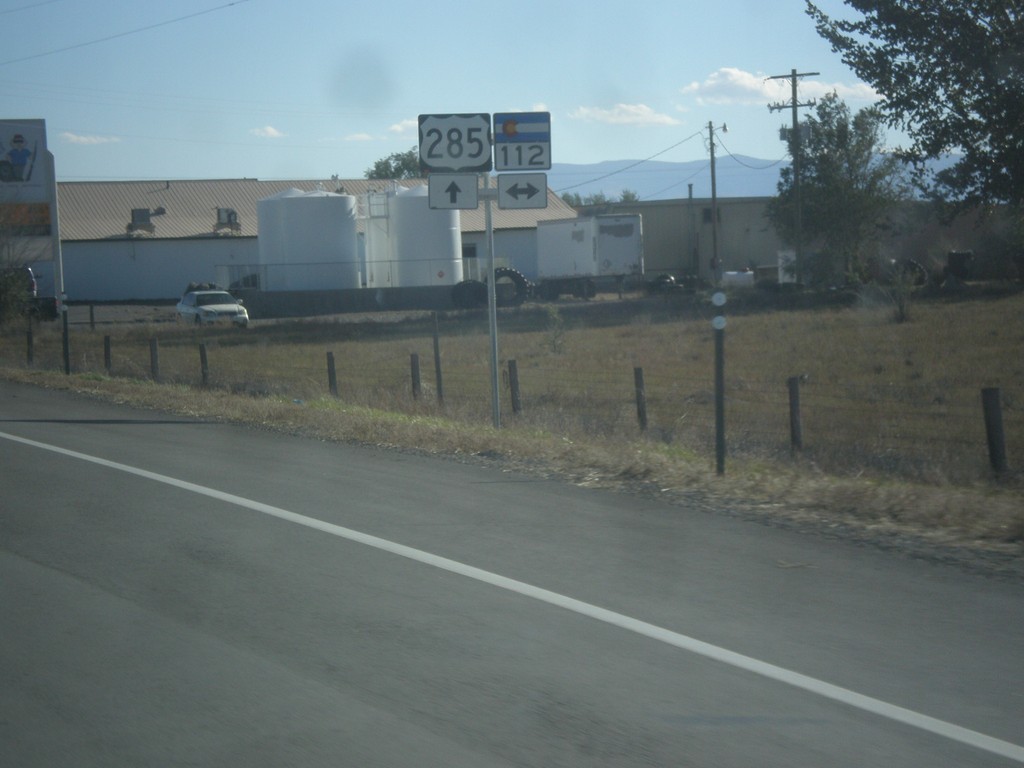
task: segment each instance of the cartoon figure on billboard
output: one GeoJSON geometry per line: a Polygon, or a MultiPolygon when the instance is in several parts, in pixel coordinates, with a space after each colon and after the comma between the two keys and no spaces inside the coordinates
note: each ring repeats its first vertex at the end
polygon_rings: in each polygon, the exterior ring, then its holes
{"type": "Polygon", "coordinates": [[[34,148],[31,150],[27,147],[24,135],[16,132],[10,139],[9,148],[0,141],[0,182],[14,182],[29,181],[32,174],[36,152],[34,148]]]}

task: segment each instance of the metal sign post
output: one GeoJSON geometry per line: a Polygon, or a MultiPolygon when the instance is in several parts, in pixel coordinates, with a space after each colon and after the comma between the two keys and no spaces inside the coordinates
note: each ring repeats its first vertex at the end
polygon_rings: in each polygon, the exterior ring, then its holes
{"type": "MultiPolygon", "coordinates": [[[[725,401],[724,350],[726,319],[724,314],[719,314],[711,320],[714,331],[715,358],[714,365],[715,412],[716,474],[721,475],[725,474],[726,447],[725,424],[725,401]]],[[[726,304],[726,294],[717,291],[712,297],[713,306],[720,308],[726,304]]]]}
{"type": "Polygon", "coordinates": [[[500,404],[498,342],[497,325],[495,271],[495,265],[492,212],[492,202],[496,197],[496,190],[488,187],[481,190],[480,196],[484,201],[488,272],[489,278],[487,282],[488,290],[488,309],[490,340],[490,363],[492,406],[492,423],[495,429],[501,428],[500,404]]]}
{"type": "Polygon", "coordinates": [[[544,173],[499,174],[496,187],[491,187],[487,174],[493,167],[500,171],[543,171],[551,168],[550,112],[495,113],[492,133],[491,115],[486,113],[439,114],[419,115],[419,157],[421,169],[428,177],[428,204],[431,209],[477,209],[479,200],[484,201],[488,277],[487,282],[493,427],[501,427],[495,272],[495,262],[492,205],[496,200],[500,209],[545,208],[547,204],[547,179],[544,173]],[[482,174],[482,186],[478,186],[473,174],[482,174]]]}

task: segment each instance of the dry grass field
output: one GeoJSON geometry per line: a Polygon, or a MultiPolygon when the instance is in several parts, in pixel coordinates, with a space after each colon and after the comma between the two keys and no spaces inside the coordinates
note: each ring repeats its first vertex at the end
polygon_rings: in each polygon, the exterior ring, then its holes
{"type": "Polygon", "coordinates": [[[705,297],[679,296],[529,305],[499,312],[502,428],[491,425],[489,341],[484,313],[402,314],[255,322],[248,330],[186,327],[174,322],[169,308],[93,308],[91,325],[83,307],[71,308],[69,342],[72,376],[64,376],[60,325],[34,326],[30,366],[25,328],[5,328],[0,336],[0,375],[152,407],[312,435],[495,462],[514,470],[562,477],[578,483],[656,494],[663,499],[731,505],[773,519],[1020,556],[1024,542],[1024,293],[1011,286],[973,286],[958,293],[914,297],[907,322],[897,322],[885,295],[780,301],[757,294],[733,294],[725,306],[725,374],[726,472],[715,474],[714,337],[710,319],[719,312],[705,297]],[[1009,470],[994,474],[989,461],[980,390],[999,387],[1009,470]],[[799,377],[803,450],[791,450],[788,378],[799,377]],[[648,428],[638,424],[634,374],[643,369],[648,428]],[[509,360],[518,368],[521,411],[512,413],[509,386],[509,360]],[[338,397],[328,392],[327,353],[334,359],[338,397]],[[421,389],[413,396],[411,356],[419,358],[421,389]],[[441,394],[434,371],[435,328],[441,364],[441,394]],[[208,361],[205,387],[200,366],[200,344],[208,361]],[[104,357],[105,336],[110,344],[110,370],[104,357]]]}

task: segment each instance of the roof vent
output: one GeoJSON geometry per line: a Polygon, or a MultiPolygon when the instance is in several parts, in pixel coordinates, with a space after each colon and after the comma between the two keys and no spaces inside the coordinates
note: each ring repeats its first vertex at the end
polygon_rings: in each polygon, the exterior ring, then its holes
{"type": "Polygon", "coordinates": [[[142,231],[152,234],[155,232],[155,227],[150,220],[151,214],[149,208],[135,208],[131,210],[131,221],[126,227],[127,234],[131,234],[142,231]]]}
{"type": "Polygon", "coordinates": [[[217,208],[216,221],[214,228],[214,232],[219,232],[223,230],[228,230],[234,233],[240,232],[241,226],[239,221],[237,212],[232,208],[221,208],[217,208]]]}

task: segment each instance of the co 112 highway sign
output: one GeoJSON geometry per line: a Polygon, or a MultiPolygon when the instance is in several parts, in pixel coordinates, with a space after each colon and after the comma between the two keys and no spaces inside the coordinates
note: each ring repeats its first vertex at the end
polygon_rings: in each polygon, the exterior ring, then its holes
{"type": "Polygon", "coordinates": [[[499,171],[542,171],[551,169],[550,112],[523,112],[521,113],[494,113],[495,169],[499,171]]]}
{"type": "Polygon", "coordinates": [[[492,165],[490,115],[486,113],[419,115],[419,156],[421,168],[424,172],[464,173],[475,173],[491,171],[492,165]]]}

